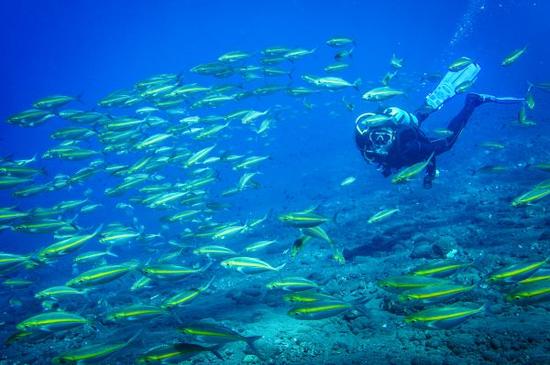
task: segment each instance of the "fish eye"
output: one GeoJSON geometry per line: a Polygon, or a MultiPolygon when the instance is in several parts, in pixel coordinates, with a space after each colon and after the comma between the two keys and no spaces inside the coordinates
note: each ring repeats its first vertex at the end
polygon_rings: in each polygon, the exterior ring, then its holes
{"type": "Polygon", "coordinates": [[[520,296],[515,296],[513,297],[516,301],[517,300],[521,299],[520,296]]]}

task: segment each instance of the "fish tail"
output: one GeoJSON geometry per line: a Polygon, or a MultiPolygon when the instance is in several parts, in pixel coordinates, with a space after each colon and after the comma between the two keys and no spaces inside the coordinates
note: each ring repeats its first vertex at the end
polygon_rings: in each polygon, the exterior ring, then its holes
{"type": "Polygon", "coordinates": [[[102,222],[95,230],[91,235],[93,237],[94,237],[98,234],[100,233],[103,228],[104,224],[102,222]]]}
{"type": "Polygon", "coordinates": [[[203,292],[207,290],[215,279],[215,276],[211,278],[206,285],[203,285],[203,286],[199,288],[199,291],[203,292]]]}
{"type": "Polygon", "coordinates": [[[118,255],[110,251],[110,247],[108,250],[107,248],[106,255],[114,257],[118,257],[118,255]]]}
{"type": "Polygon", "coordinates": [[[354,82],[353,85],[354,89],[357,89],[355,90],[359,91],[360,87],[362,84],[362,80],[361,78],[357,78],[354,82]]]}
{"type": "Polygon", "coordinates": [[[261,338],[263,337],[261,336],[250,336],[244,338],[247,344],[250,349],[259,359],[263,361],[265,360],[264,356],[260,353],[255,345],[255,342],[261,338]]]}
{"type": "Polygon", "coordinates": [[[221,360],[225,360],[224,359],[220,353],[219,350],[223,345],[224,344],[219,344],[221,345],[218,345],[208,348],[209,353],[210,352],[219,359],[221,360]]]}
{"type": "Polygon", "coordinates": [[[141,268],[142,266],[139,260],[135,259],[134,259],[127,262],[126,263],[131,270],[137,270],[141,268]]]}
{"type": "Polygon", "coordinates": [[[369,316],[370,314],[363,304],[369,299],[365,298],[359,298],[359,299],[352,302],[353,306],[354,309],[362,315],[365,316],[369,316]]]}
{"type": "Polygon", "coordinates": [[[11,229],[12,231],[14,230],[13,226],[9,225],[1,225],[0,227],[0,231],[7,229],[11,229]]]}
{"type": "MultiPolygon", "coordinates": [[[[213,261],[211,260],[198,270],[201,272],[204,272],[205,271],[212,265],[213,261]]],[[[212,281],[214,279],[213,277],[212,281]]]]}
{"type": "Polygon", "coordinates": [[[41,260],[35,255],[31,256],[24,262],[25,269],[32,269],[43,264],[48,262],[46,262],[41,260]]]}
{"type": "Polygon", "coordinates": [[[143,332],[143,329],[141,329],[130,338],[126,341],[127,346],[128,345],[135,341],[143,332]]]}
{"type": "Polygon", "coordinates": [[[68,221],[70,225],[74,228],[78,230],[82,229],[75,223],[79,216],[79,213],[76,213],[76,215],[68,221]]]}

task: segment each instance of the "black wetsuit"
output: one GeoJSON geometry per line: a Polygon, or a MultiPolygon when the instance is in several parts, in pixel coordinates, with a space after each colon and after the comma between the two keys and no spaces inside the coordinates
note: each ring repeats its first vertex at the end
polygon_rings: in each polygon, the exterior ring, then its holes
{"type": "Polygon", "coordinates": [[[387,155],[381,155],[365,153],[364,150],[372,150],[368,136],[356,133],[356,143],[365,158],[370,162],[377,163],[382,174],[386,177],[399,169],[422,161],[426,161],[433,153],[434,155],[426,169],[426,174],[424,180],[424,186],[429,188],[436,172],[436,161],[435,156],[447,151],[453,146],[476,107],[482,104],[481,98],[475,94],[469,94],[466,98],[465,104],[462,110],[448,124],[447,129],[453,133],[449,136],[444,138],[436,139],[427,137],[420,128],[421,124],[434,110],[424,107],[421,108],[414,113],[418,120],[418,127],[409,125],[401,125],[395,126],[395,139],[390,148],[387,155]]]}

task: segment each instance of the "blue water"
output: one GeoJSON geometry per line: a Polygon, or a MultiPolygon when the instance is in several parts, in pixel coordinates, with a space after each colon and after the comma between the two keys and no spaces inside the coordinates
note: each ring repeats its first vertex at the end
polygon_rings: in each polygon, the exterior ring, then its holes
{"type": "MultiPolygon", "coordinates": [[[[122,154],[101,151],[107,145],[94,136],[78,145],[101,152],[86,160],[46,159],[41,154],[60,143],[48,136],[64,127],[81,126],[101,134],[104,124],[82,125],[56,116],[33,128],[0,122],[0,166],[37,156],[28,166],[43,170],[29,183],[0,191],[1,206],[29,213],[27,218],[1,222],[2,252],[35,257],[41,249],[55,242],[54,232],[43,234],[18,232],[14,227],[32,221],[37,207],[48,208],[67,200],[89,199],[85,204],[103,204],[92,213],[79,212],[80,206],[51,216],[77,229],[70,234],[88,234],[101,224],[121,223],[139,233],[136,238],[110,248],[115,255],[88,265],[74,265],[73,258],[86,251],[107,249],[95,236],[85,246],[32,269],[22,266],[0,273],[1,281],[14,278],[33,281],[23,288],[1,287],[0,341],[16,332],[16,324],[36,314],[61,308],[91,320],[82,330],[55,331],[44,338],[24,339],[1,347],[0,364],[50,363],[54,357],[88,345],[129,338],[139,328],[145,332],[122,350],[96,361],[108,364],[128,364],[155,346],[181,342],[207,345],[196,338],[183,336],[174,330],[191,321],[212,321],[248,336],[263,335],[257,343],[261,359],[240,341],[221,346],[222,361],[210,354],[199,354],[192,362],[307,364],[318,363],[548,363],[548,333],[536,329],[536,323],[548,324],[547,298],[533,303],[508,303],[503,297],[514,285],[503,288],[487,284],[487,276],[506,265],[539,262],[549,257],[548,199],[516,208],[509,203],[548,177],[548,169],[533,167],[548,162],[549,88],[534,88],[535,108],[526,112],[535,125],[527,127],[517,124],[519,105],[482,105],[474,114],[452,150],[438,157],[439,176],[430,190],[423,189],[420,177],[404,185],[395,185],[363,160],[354,143],[354,119],[360,114],[393,105],[413,112],[439,82],[423,80],[423,74],[444,74],[452,60],[467,55],[483,68],[471,91],[524,98],[529,83],[550,83],[548,46],[550,3],[543,1],[305,1],[256,1],[25,1],[0,3],[0,70],[2,77],[0,121],[31,107],[36,100],[51,95],[70,95],[81,99],[55,110],[74,109],[100,112],[109,117],[136,116],[136,108],[152,105],[150,99],[128,108],[102,108],[96,103],[114,90],[131,89],[138,82],[163,73],[179,74],[181,84],[197,83],[204,86],[234,85],[232,93],[276,84],[285,90],[194,110],[184,101],[182,115],[171,116],[162,110],[152,113],[166,119],[167,126],[138,128],[140,140],[179,124],[185,116],[222,116],[243,109],[269,112],[254,123],[271,120],[270,130],[261,135],[236,119],[213,138],[198,141],[182,133],[158,145],[186,149],[192,153],[216,144],[209,155],[223,160],[184,169],[185,158],[151,172],[145,185],[189,182],[194,168],[211,167],[214,176],[198,206],[183,206],[176,201],[156,209],[139,202],[145,195],[134,189],[112,197],[104,193],[123,180],[104,171],[106,164],[131,164],[153,152],[125,148],[122,154]],[[403,307],[395,295],[376,286],[377,279],[408,272],[414,267],[450,257],[475,264],[452,278],[459,283],[476,285],[475,294],[442,304],[473,302],[485,306],[482,314],[448,330],[418,329],[402,320],[425,306],[403,307]],[[203,272],[177,282],[155,281],[153,286],[132,293],[128,289],[147,267],[169,253],[179,254],[166,262],[198,268],[210,259],[192,254],[193,249],[207,245],[224,245],[238,252],[258,240],[278,240],[270,248],[247,254],[276,266],[287,263],[280,271],[246,275],[220,267],[219,257],[203,272]],[[323,319],[304,321],[286,315],[291,306],[281,299],[285,291],[272,292],[264,286],[274,280],[296,275],[316,281],[321,290],[349,304],[367,298],[365,317],[355,310],[323,319]],[[215,61],[222,53],[240,50],[253,56],[230,66],[259,65],[262,50],[275,46],[316,50],[302,59],[273,66],[289,71],[289,75],[246,80],[238,74],[222,79],[189,72],[193,66],[215,61]],[[44,306],[33,294],[48,287],[62,284],[90,268],[136,260],[138,267],[121,279],[95,287],[84,298],[55,300],[44,306]],[[289,96],[285,89],[300,86],[315,88],[302,79],[303,75],[325,76],[324,67],[334,62],[335,50],[324,43],[337,35],[355,40],[347,70],[333,74],[348,81],[363,80],[360,89],[348,88],[333,92],[325,90],[303,97],[289,96]],[[157,305],[180,290],[198,288],[214,277],[213,285],[195,301],[155,319],[112,323],[104,319],[111,310],[132,304],[157,305]],[[289,255],[293,243],[303,233],[277,219],[281,214],[313,208],[328,221],[321,226],[333,240],[333,246],[315,238],[294,258],[289,255]],[[92,177],[81,183],[27,197],[16,197],[12,193],[23,187],[51,182],[58,174],[70,176],[97,158],[105,162],[92,177]],[[375,104],[361,99],[363,92],[380,85],[394,54],[405,61],[391,85],[407,94],[375,104]],[[266,215],[264,223],[221,240],[185,235],[213,222],[245,226],[266,215]],[[235,171],[223,157],[230,154],[270,156],[252,169],[235,171]],[[221,193],[235,186],[244,172],[256,172],[255,185],[228,197],[221,193]],[[186,209],[200,209],[196,220],[169,224],[161,218],[186,209]],[[400,212],[378,223],[366,224],[371,215],[388,208],[398,208],[400,212]],[[527,52],[508,68],[500,65],[505,56],[527,45],[527,52]],[[483,174],[483,166],[505,166],[503,173],[483,174]],[[500,142],[504,148],[488,149],[481,146],[486,142],[500,142]],[[342,251],[346,262],[338,264],[332,255],[342,251]],[[349,175],[357,179],[349,186],[339,185],[349,175]],[[436,253],[418,254],[427,245],[436,253]],[[369,362],[361,353],[376,353],[369,362]]],[[[422,128],[431,136],[461,109],[465,97],[459,94],[426,121],[422,128]]],[[[226,123],[223,119],[190,127],[206,128],[226,123]]]]}

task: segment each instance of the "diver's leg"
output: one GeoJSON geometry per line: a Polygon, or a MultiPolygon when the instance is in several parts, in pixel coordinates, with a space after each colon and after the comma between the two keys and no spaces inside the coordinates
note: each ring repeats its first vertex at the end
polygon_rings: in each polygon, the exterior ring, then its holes
{"type": "MultiPolygon", "coordinates": [[[[454,144],[463,130],[474,111],[477,107],[485,103],[490,102],[508,104],[514,104],[523,102],[523,98],[507,97],[496,97],[491,95],[471,93],[466,96],[465,103],[462,109],[449,123],[447,129],[453,132],[452,135],[446,138],[429,140],[421,143],[419,147],[424,155],[428,155],[432,153],[436,156],[451,149],[454,144]]],[[[427,166],[426,173],[424,180],[424,188],[430,188],[432,181],[436,175],[435,156],[427,166]]]]}
{"type": "Polygon", "coordinates": [[[516,104],[524,102],[524,98],[508,97],[498,97],[491,95],[485,94],[469,93],[466,97],[465,103],[463,108],[449,123],[447,129],[454,133],[446,139],[450,144],[449,148],[450,148],[464,128],[467,122],[476,108],[485,103],[516,104]]]}
{"type": "Polygon", "coordinates": [[[420,127],[423,121],[425,121],[430,115],[432,113],[437,110],[430,107],[426,104],[425,104],[420,107],[413,113],[416,117],[418,121],[418,127],[420,127]]]}
{"type": "Polygon", "coordinates": [[[447,129],[452,132],[452,135],[444,139],[446,141],[445,145],[446,149],[444,150],[449,150],[454,144],[470,118],[476,108],[485,102],[484,98],[477,94],[467,94],[466,98],[465,103],[462,109],[448,124],[447,129]]]}

